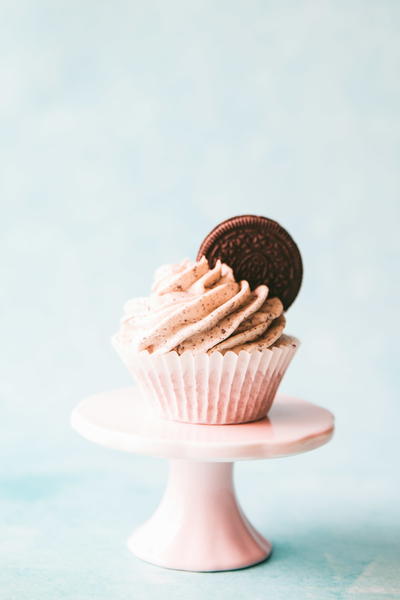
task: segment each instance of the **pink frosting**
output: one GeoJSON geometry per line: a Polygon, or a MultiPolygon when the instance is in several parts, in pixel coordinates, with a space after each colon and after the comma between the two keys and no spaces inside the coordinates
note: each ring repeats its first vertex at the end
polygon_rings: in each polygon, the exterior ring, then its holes
{"type": "Polygon", "coordinates": [[[214,268],[210,268],[205,257],[197,262],[185,260],[178,264],[161,266],[156,272],[151,295],[146,298],[135,298],[126,303],[118,339],[132,345],[138,352],[146,350],[150,353],[159,354],[175,350],[179,355],[188,350],[194,352],[235,351],[267,348],[278,340],[285,325],[282,302],[277,298],[268,298],[268,287],[264,284],[259,286],[252,291],[247,281],[236,282],[231,267],[218,261],[214,268]]]}

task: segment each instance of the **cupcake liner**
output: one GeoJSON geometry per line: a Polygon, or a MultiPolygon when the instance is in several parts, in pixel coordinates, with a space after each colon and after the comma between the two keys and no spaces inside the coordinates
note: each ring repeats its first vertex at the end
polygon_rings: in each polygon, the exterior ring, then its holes
{"type": "Polygon", "coordinates": [[[265,417],[270,409],[281,381],[299,345],[297,338],[284,335],[273,347],[260,351],[241,351],[237,354],[231,351],[221,354],[220,352],[195,354],[189,351],[179,355],[174,351],[158,355],[150,354],[146,351],[137,352],[125,342],[119,339],[117,334],[112,340],[113,345],[130,372],[137,381],[146,396],[151,398],[159,413],[166,419],[189,423],[216,424],[230,424],[254,421],[265,417]]]}

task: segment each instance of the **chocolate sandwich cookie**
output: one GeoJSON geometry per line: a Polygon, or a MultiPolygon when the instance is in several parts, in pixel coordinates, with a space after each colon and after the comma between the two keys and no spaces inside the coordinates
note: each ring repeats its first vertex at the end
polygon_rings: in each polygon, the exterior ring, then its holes
{"type": "Polygon", "coordinates": [[[301,256],[298,247],[288,232],[275,221],[261,216],[249,215],[241,215],[225,220],[214,228],[204,240],[200,247],[197,258],[206,257],[212,268],[218,259],[232,267],[236,280],[247,280],[253,289],[262,283],[269,287],[269,297],[278,297],[283,303],[285,310],[292,304],[298,293],[301,286],[303,271],[301,256]]]}

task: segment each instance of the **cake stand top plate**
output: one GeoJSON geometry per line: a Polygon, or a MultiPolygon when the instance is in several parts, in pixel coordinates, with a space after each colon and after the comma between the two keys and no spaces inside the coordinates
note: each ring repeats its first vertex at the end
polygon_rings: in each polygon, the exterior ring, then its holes
{"type": "Polygon", "coordinates": [[[165,458],[176,458],[206,461],[232,461],[281,457],[308,451],[327,443],[332,436],[334,427],[334,417],[328,410],[300,399],[282,396],[276,398],[267,418],[252,423],[235,425],[195,425],[166,421],[155,414],[148,400],[144,399],[138,389],[134,387],[96,394],[85,399],[74,410],[71,417],[72,427],[88,440],[118,450],[165,458]]]}

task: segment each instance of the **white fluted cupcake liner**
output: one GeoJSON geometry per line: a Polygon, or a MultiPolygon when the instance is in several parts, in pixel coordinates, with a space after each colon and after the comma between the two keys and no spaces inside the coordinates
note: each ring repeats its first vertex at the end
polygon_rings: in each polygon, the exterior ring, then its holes
{"type": "Polygon", "coordinates": [[[165,419],[189,423],[216,424],[229,424],[251,422],[265,417],[270,409],[282,378],[288,367],[299,345],[299,341],[293,337],[284,335],[272,348],[261,351],[242,351],[237,354],[229,350],[224,356],[220,352],[195,354],[189,351],[179,356],[175,351],[153,356],[146,351],[138,353],[116,336],[111,341],[124,363],[147,397],[151,398],[159,412],[165,419]]]}

